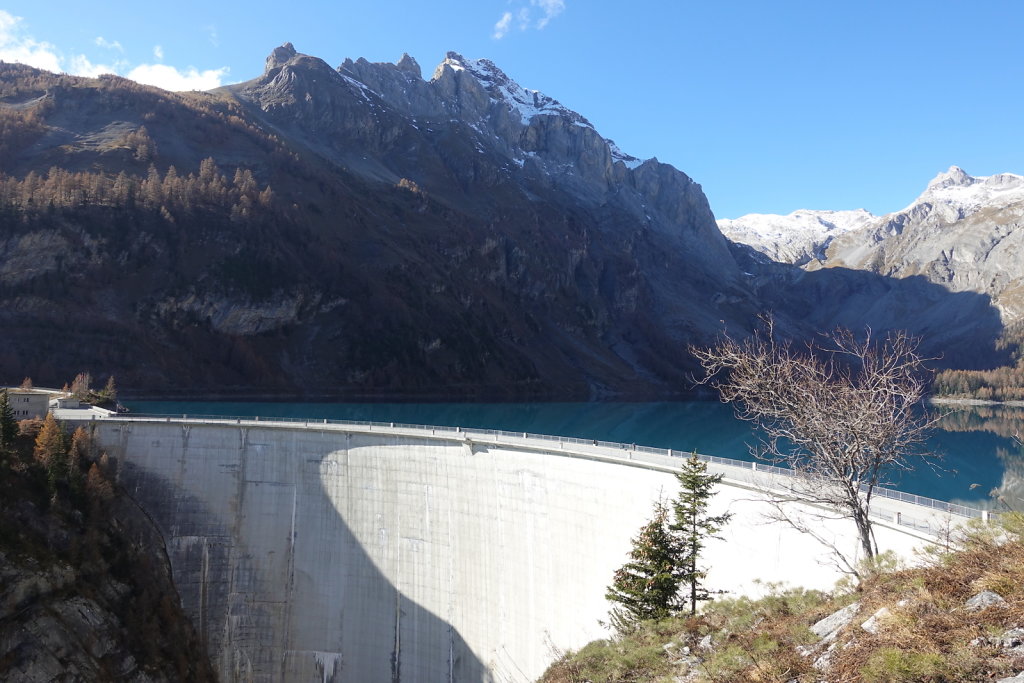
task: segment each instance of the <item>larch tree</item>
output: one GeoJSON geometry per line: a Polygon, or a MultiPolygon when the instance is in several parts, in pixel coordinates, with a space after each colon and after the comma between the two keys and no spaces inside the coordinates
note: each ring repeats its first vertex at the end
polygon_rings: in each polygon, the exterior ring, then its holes
{"type": "Polygon", "coordinates": [[[68,472],[68,453],[69,445],[66,433],[62,425],[53,417],[52,413],[48,413],[36,438],[34,449],[34,458],[46,468],[51,488],[55,487],[57,482],[65,480],[68,472]]]}
{"type": "Polygon", "coordinates": [[[92,391],[91,383],[92,379],[90,372],[83,372],[76,375],[70,386],[70,393],[77,398],[84,401],[88,400],[92,391]]]}
{"type": "Polygon", "coordinates": [[[113,375],[110,375],[100,395],[105,402],[116,403],[117,399],[117,389],[115,379],[113,375]]]}

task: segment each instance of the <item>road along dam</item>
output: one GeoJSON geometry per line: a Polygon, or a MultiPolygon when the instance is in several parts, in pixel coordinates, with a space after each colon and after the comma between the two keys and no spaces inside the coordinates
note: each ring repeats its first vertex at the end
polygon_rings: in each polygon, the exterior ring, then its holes
{"type": "MultiPolygon", "coordinates": [[[[671,474],[683,453],[513,433],[391,425],[137,417],[96,419],[90,423],[104,449],[118,461],[118,481],[142,506],[162,531],[181,598],[225,681],[423,681],[527,681],[536,679],[561,649],[577,648],[607,632],[597,623],[608,615],[604,591],[659,496],[674,497],[678,485],[671,474]]],[[[709,587],[748,595],[763,589],[755,580],[828,588],[839,575],[828,553],[818,541],[764,517],[768,507],[759,488],[778,476],[747,463],[712,461],[711,470],[725,473],[711,512],[732,511],[735,517],[708,549],[709,587]]],[[[915,504],[929,501],[898,495],[912,500],[879,499],[876,511],[879,546],[906,555],[945,523],[951,512],[915,504]]],[[[837,520],[817,524],[818,532],[851,553],[856,546],[852,522],[837,520]]]]}

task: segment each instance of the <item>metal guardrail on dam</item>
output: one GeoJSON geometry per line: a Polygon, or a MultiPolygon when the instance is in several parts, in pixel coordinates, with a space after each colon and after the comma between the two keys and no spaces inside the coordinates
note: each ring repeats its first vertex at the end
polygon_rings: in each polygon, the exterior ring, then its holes
{"type": "MultiPolygon", "coordinates": [[[[508,445],[523,445],[523,441],[538,442],[546,448],[555,447],[562,451],[567,447],[601,449],[605,453],[593,453],[607,457],[615,453],[626,453],[621,458],[634,462],[645,462],[650,465],[661,466],[665,464],[647,456],[676,458],[689,457],[692,452],[598,440],[510,431],[388,422],[278,417],[202,415],[117,414],[105,419],[198,423],[222,425],[229,424],[250,424],[262,426],[359,428],[371,431],[375,429],[398,430],[434,436],[457,435],[461,438],[488,438],[500,442],[504,439],[515,439],[508,445]]],[[[883,487],[875,487],[873,493],[876,500],[887,500],[963,518],[988,520],[994,514],[989,511],[921,496],[883,487]]],[[[763,474],[772,477],[793,477],[792,471],[781,467],[697,453],[699,459],[723,468],[726,480],[747,485],[764,483],[763,474]]],[[[932,534],[939,532],[934,521],[896,510],[884,510],[879,506],[872,506],[872,515],[890,523],[932,534]]]]}

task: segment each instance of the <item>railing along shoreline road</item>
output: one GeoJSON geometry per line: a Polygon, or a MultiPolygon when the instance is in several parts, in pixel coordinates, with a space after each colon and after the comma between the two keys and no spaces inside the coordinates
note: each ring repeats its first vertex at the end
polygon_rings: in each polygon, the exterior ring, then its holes
{"type": "MultiPolygon", "coordinates": [[[[623,459],[664,466],[664,463],[645,459],[643,455],[673,458],[691,457],[690,451],[649,447],[608,441],[500,430],[414,424],[390,422],[280,417],[206,415],[182,414],[170,415],[119,413],[101,419],[105,421],[131,421],[195,423],[217,425],[232,425],[249,424],[261,426],[360,428],[372,432],[374,428],[405,431],[427,435],[457,435],[461,439],[490,438],[500,443],[502,439],[515,439],[508,445],[521,445],[523,441],[541,442],[549,448],[553,442],[561,450],[567,446],[603,449],[612,453],[594,453],[611,457],[615,453],[625,453],[623,459]]],[[[989,511],[921,496],[883,487],[877,485],[872,492],[876,501],[890,500],[963,518],[979,518],[987,521],[993,513],[989,511]]],[[[792,471],[782,467],[697,453],[698,458],[723,470],[725,479],[748,485],[753,483],[749,476],[735,476],[744,473],[792,477],[792,471]]],[[[888,522],[933,534],[939,532],[930,521],[895,512],[872,509],[872,515],[888,522]]]]}

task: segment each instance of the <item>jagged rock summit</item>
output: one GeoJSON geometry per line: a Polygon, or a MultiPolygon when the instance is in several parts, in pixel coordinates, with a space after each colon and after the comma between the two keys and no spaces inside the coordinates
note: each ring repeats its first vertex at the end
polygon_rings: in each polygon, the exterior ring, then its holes
{"type": "Polygon", "coordinates": [[[410,76],[418,79],[422,78],[422,72],[420,66],[416,60],[406,53],[405,52],[396,64],[397,68],[410,76]]]}
{"type": "MultiPolygon", "coordinates": [[[[58,224],[42,214],[19,234],[0,234],[2,262],[37,266],[0,271],[0,323],[16,331],[8,358],[36,359],[58,378],[74,374],[105,347],[118,349],[109,371],[140,390],[207,391],[378,395],[599,397],[664,395],[688,389],[692,362],[678,357],[689,343],[709,342],[722,329],[749,330],[758,307],[697,183],[667,163],[630,157],[596,131],[587,118],[543,94],[522,87],[492,62],[448,54],[428,81],[409,54],[390,64],[348,59],[336,68],[285,43],[271,51],[258,77],[211,92],[172,96],[109,79],[74,79],[0,64],[0,76],[12,84],[0,108],[26,107],[50,97],[13,147],[0,158],[0,172],[19,178],[53,168],[97,174],[145,189],[144,202],[118,208],[106,195],[98,205],[64,207],[58,224]],[[82,316],[95,321],[98,306],[107,325],[88,343],[53,349],[41,343],[82,316]],[[36,278],[52,276],[60,264],[80,263],[85,252],[89,263],[67,275],[66,290],[44,290],[36,278]],[[45,240],[54,260],[39,264],[31,246],[45,240]],[[110,291],[96,295],[78,280],[106,282],[110,291]],[[123,341],[141,337],[153,343],[128,347],[123,341]],[[121,227],[105,237],[115,211],[121,227]]],[[[23,367],[16,371],[44,379],[46,369],[23,367]]]]}
{"type": "Polygon", "coordinates": [[[543,93],[522,87],[488,59],[472,60],[450,51],[427,82],[421,78],[418,64],[406,54],[396,64],[347,59],[329,76],[322,61],[296,52],[289,43],[273,51],[264,76],[227,89],[273,116],[275,126],[290,126],[298,120],[317,135],[306,139],[316,151],[349,170],[377,181],[396,182],[405,177],[438,196],[460,202],[470,199],[457,190],[475,180],[485,180],[490,186],[504,178],[523,186],[526,199],[538,193],[523,184],[570,192],[578,202],[593,208],[617,206],[654,229],[697,239],[700,247],[709,249],[711,266],[722,266],[729,257],[701,188],[685,174],[652,158],[645,162],[621,151],[614,142],[601,136],[586,118],[543,93]]]}
{"type": "Polygon", "coordinates": [[[292,43],[286,41],[282,46],[275,48],[267,58],[265,64],[265,71],[269,72],[274,69],[278,68],[286,63],[291,59],[297,55],[296,51],[292,43]]]}

